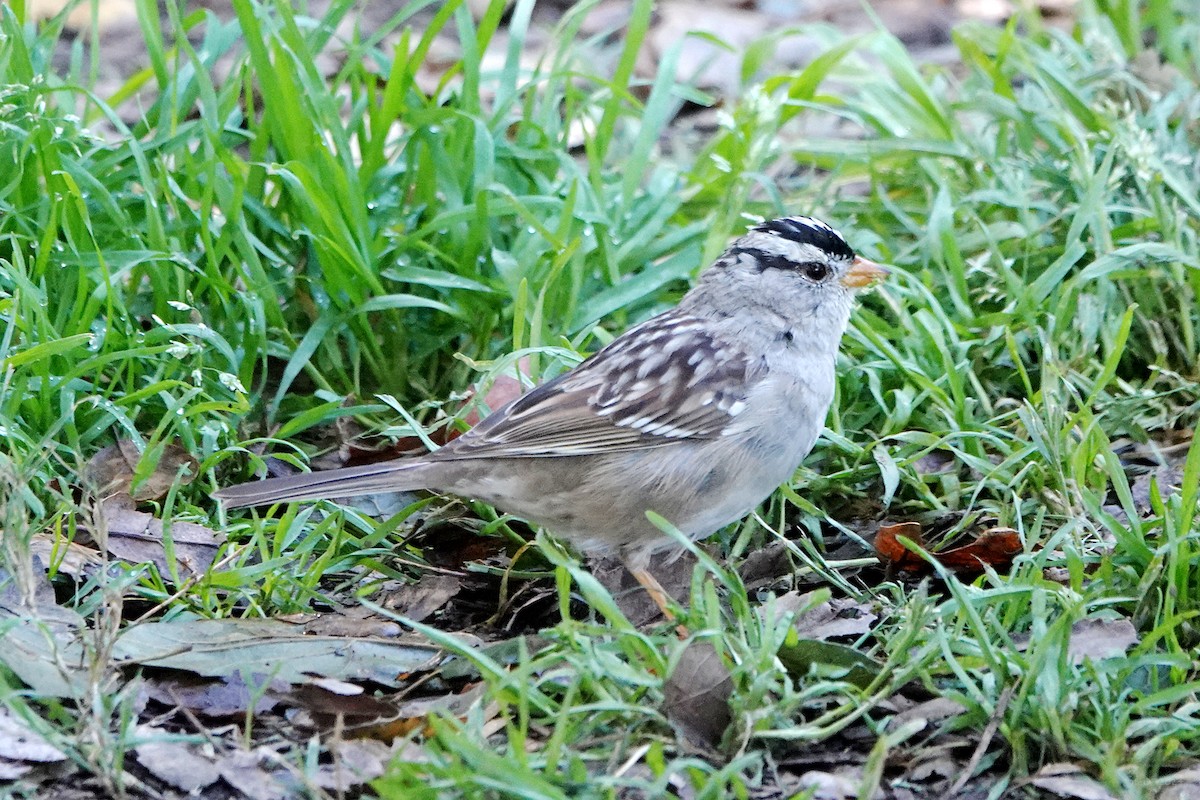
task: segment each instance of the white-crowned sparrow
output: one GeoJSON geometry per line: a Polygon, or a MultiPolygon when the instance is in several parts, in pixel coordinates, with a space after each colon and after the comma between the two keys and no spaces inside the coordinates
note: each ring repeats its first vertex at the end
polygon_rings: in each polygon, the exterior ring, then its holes
{"type": "Polygon", "coordinates": [[[850,315],[854,292],[885,277],[887,270],[856,255],[837,231],[812,217],[789,217],[762,223],[734,242],[674,308],[631,329],[573,369],[499,409],[465,434],[427,456],[248,483],[223,489],[215,494],[229,507],[348,496],[385,491],[430,489],[478,499],[541,525],[585,551],[619,551],[641,581],[647,582],[644,557],[671,540],[647,519],[647,510],[658,512],[687,536],[699,539],[742,517],[790,477],[815,443],[833,396],[835,356],[850,315]]]}

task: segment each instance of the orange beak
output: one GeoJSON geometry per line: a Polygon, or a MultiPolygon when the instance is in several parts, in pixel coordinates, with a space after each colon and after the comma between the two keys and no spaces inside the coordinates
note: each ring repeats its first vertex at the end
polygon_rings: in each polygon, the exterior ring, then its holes
{"type": "Polygon", "coordinates": [[[844,286],[855,289],[867,287],[885,279],[890,274],[889,270],[878,264],[862,257],[856,257],[850,268],[840,281],[844,286]]]}

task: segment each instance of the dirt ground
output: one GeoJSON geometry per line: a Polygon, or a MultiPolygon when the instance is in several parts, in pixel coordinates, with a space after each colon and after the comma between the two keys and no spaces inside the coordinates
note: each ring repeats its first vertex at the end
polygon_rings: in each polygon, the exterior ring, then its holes
{"type": "MultiPolygon", "coordinates": [[[[696,85],[721,97],[737,93],[740,83],[740,56],[736,51],[788,26],[827,24],[844,33],[860,33],[884,27],[898,37],[921,62],[944,62],[955,57],[949,34],[954,25],[967,20],[1000,25],[1014,12],[1012,0],[872,0],[868,8],[859,0],[660,0],[638,72],[649,79],[654,73],[660,56],[679,41],[685,39],[679,65],[680,77],[695,76],[696,85]],[[704,32],[724,40],[735,52],[724,50],[700,37],[687,37],[689,32],[704,32]]],[[[102,99],[113,95],[129,77],[150,65],[133,0],[97,0],[80,4],[70,12],[56,62],[63,71],[81,54],[90,62],[92,45],[98,44],[97,93],[102,99]]],[[[773,56],[760,70],[764,75],[801,67],[817,54],[817,41],[801,32],[781,38],[773,56]]],[[[608,33],[618,40],[631,8],[630,0],[603,0],[590,12],[580,33],[587,36],[608,33]]],[[[530,50],[547,41],[554,26],[572,4],[561,0],[544,0],[535,6],[532,27],[527,39],[530,50]]],[[[407,4],[407,0],[373,0],[361,3],[355,22],[363,32],[384,23],[407,4]]],[[[432,80],[458,56],[458,43],[445,35],[434,44],[426,71],[432,80]]],[[[231,0],[184,0],[183,14],[205,9],[224,21],[233,17],[231,0]]],[[[67,0],[28,0],[34,15],[45,19],[61,11],[67,0]]],[[[1068,15],[1075,0],[1042,0],[1043,14],[1068,15]]],[[[328,0],[313,0],[306,5],[310,16],[319,17],[328,5],[328,0]]],[[[492,41],[492,51],[501,59],[507,41],[500,34],[492,41]]],[[[127,102],[121,112],[128,122],[136,118],[137,102],[127,102]]],[[[467,6],[478,16],[487,7],[487,0],[468,0],[467,6]]],[[[320,66],[331,74],[339,65],[335,54],[320,66]]],[[[414,19],[414,28],[433,15],[429,8],[414,19]]]]}

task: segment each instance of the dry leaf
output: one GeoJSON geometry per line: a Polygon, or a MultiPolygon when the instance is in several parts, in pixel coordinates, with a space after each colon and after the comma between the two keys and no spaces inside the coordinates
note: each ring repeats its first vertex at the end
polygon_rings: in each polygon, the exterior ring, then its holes
{"type": "Polygon", "coordinates": [[[1190,767],[1168,775],[1160,775],[1159,782],[1166,785],[1157,795],[1156,800],[1197,800],[1200,796],[1200,768],[1190,767]]]}
{"type": "MultiPolygon", "coordinates": [[[[680,48],[676,72],[701,89],[715,89],[727,95],[737,95],[741,87],[745,51],[781,28],[779,20],[764,14],[751,14],[740,8],[722,6],[709,0],[675,0],[670,3],[659,3],[656,9],[656,19],[638,67],[643,75],[653,75],[657,64],[672,48],[680,48]]],[[[810,62],[820,51],[817,40],[809,36],[789,35],[774,43],[771,64],[778,70],[810,62]]],[[[797,15],[794,9],[788,18],[795,19],[797,15]]]]}
{"type": "MultiPolygon", "coordinates": [[[[154,562],[163,578],[170,578],[174,574],[168,561],[165,545],[166,526],[162,520],[133,508],[128,497],[118,496],[107,497],[98,507],[99,523],[104,525],[107,531],[106,543],[108,551],[114,556],[130,563],[154,562]]],[[[210,567],[225,540],[224,534],[195,523],[176,520],[170,524],[170,535],[175,557],[174,562],[179,578],[184,580],[201,575],[210,567]]]]}
{"type": "MultiPolygon", "coordinates": [[[[14,573],[0,565],[0,616],[9,615],[23,617],[32,612],[37,613],[44,609],[53,615],[58,608],[56,594],[40,556],[34,555],[31,559],[27,570],[17,569],[14,573]]],[[[4,532],[0,530],[0,538],[4,532]]]]}
{"type": "Polygon", "coordinates": [[[220,619],[143,623],[124,631],[114,646],[114,658],[126,665],[139,665],[184,670],[205,676],[226,678],[236,673],[270,676],[292,683],[303,683],[313,675],[351,681],[364,680],[389,686],[398,686],[402,674],[434,667],[441,658],[441,651],[417,636],[389,639],[361,639],[307,635],[298,632],[296,626],[275,620],[220,619]]]}
{"type": "Polygon", "coordinates": [[[212,760],[197,754],[195,745],[186,744],[174,738],[166,731],[148,726],[139,726],[137,730],[138,737],[147,739],[133,748],[136,759],[145,768],[158,778],[173,787],[188,793],[196,793],[221,779],[220,771],[212,760]]]}
{"type": "MultiPolygon", "coordinates": [[[[832,638],[847,636],[858,636],[871,630],[873,622],[877,619],[877,615],[872,612],[869,604],[860,603],[848,598],[834,598],[800,613],[795,620],[793,626],[801,638],[822,641],[832,638]]],[[[802,597],[811,596],[811,592],[802,597]]],[[[807,603],[797,607],[806,607],[807,603]]]]}
{"type": "Polygon", "coordinates": [[[1053,763],[1043,767],[1028,781],[1033,785],[1065,798],[1074,798],[1078,800],[1119,800],[1108,789],[1082,771],[1078,766],[1068,763],[1053,763]]]}
{"type": "Polygon", "coordinates": [[[912,465],[915,472],[920,475],[933,475],[952,471],[957,463],[957,458],[952,452],[943,450],[933,450],[916,460],[912,465]]]}
{"type": "Polygon", "coordinates": [[[84,469],[85,483],[100,498],[116,495],[128,495],[138,502],[158,499],[166,495],[177,479],[185,484],[193,480],[198,471],[197,462],[187,451],[178,445],[171,444],[163,445],[152,470],[135,488],[134,483],[137,468],[143,454],[131,440],[120,440],[115,444],[104,448],[95,454],[84,469]]]}
{"type": "Polygon", "coordinates": [[[1160,497],[1164,501],[1181,490],[1183,479],[1183,470],[1182,465],[1159,466],[1150,472],[1143,473],[1135,478],[1130,488],[1131,493],[1136,509],[1143,515],[1150,513],[1152,509],[1152,486],[1157,488],[1160,497]]]}
{"type": "Polygon", "coordinates": [[[85,628],[84,619],[77,613],[63,607],[43,605],[34,610],[22,607],[15,609],[0,602],[0,628],[3,632],[3,645],[0,649],[0,661],[39,697],[83,697],[89,686],[88,655],[79,639],[79,632],[85,628]]]}
{"type": "MultiPolygon", "coordinates": [[[[485,695],[486,684],[478,682],[467,687],[461,692],[406,700],[394,708],[393,718],[385,722],[376,722],[365,725],[349,725],[349,729],[355,737],[376,739],[389,742],[400,737],[405,737],[420,729],[426,735],[432,735],[432,731],[427,728],[431,715],[452,716],[464,719],[485,695]]],[[[498,706],[493,703],[483,709],[483,722],[488,723],[495,719],[499,712],[498,706]]]]}
{"type": "Polygon", "coordinates": [[[168,707],[181,707],[201,716],[212,719],[223,719],[233,717],[244,717],[252,701],[254,715],[262,715],[274,709],[279,703],[277,695],[286,693],[290,685],[286,681],[270,678],[264,675],[249,676],[249,684],[243,673],[237,672],[221,678],[207,678],[186,671],[168,670],[147,670],[144,676],[143,690],[148,698],[168,707]]]}
{"type": "MultiPolygon", "coordinates": [[[[1139,641],[1135,628],[1129,620],[1123,618],[1114,620],[1089,618],[1073,623],[1067,647],[1068,656],[1076,665],[1086,659],[1097,660],[1122,655],[1133,645],[1139,641]]],[[[1012,642],[1017,650],[1023,652],[1027,650],[1032,638],[1030,633],[1013,635],[1012,642]]]]}
{"type": "Polygon", "coordinates": [[[315,730],[355,730],[379,725],[396,719],[399,713],[395,702],[387,697],[378,697],[364,693],[360,687],[342,682],[340,687],[329,679],[314,679],[309,682],[295,687],[287,695],[285,700],[302,711],[290,717],[291,724],[297,727],[315,730]]]}
{"type": "Polygon", "coordinates": [[[935,557],[945,565],[958,573],[980,573],[985,565],[1001,569],[1011,566],[1014,558],[1023,551],[1023,545],[1017,532],[1009,528],[993,528],[984,531],[975,541],[961,547],[935,553],[935,557]]]}
{"type": "Polygon", "coordinates": [[[929,722],[940,722],[946,719],[962,715],[968,710],[964,705],[952,699],[943,697],[938,697],[919,703],[896,714],[888,721],[888,729],[897,729],[911,721],[919,719],[929,722]]]}
{"type": "Polygon", "coordinates": [[[787,543],[783,541],[777,540],[769,543],[764,547],[750,553],[738,567],[738,572],[747,590],[752,592],[769,584],[782,577],[794,575],[796,568],[787,543]]]}
{"type": "MultiPolygon", "coordinates": [[[[137,7],[134,0],[105,0],[98,3],[75,4],[66,17],[66,28],[73,32],[84,32],[93,30],[93,10],[95,13],[95,30],[101,34],[118,28],[137,29],[137,7]]],[[[39,20],[52,17],[71,4],[68,0],[27,0],[27,7],[30,18],[39,20]]]]}
{"type": "Polygon", "coordinates": [[[359,606],[317,616],[303,623],[304,632],[313,635],[335,636],[359,638],[375,637],[390,638],[399,636],[403,631],[399,624],[379,616],[366,607],[359,606]]]}
{"type": "Polygon", "coordinates": [[[0,758],[0,780],[7,781],[14,781],[26,775],[34,768],[33,765],[23,763],[6,761],[6,759],[0,758]]]}
{"type": "Polygon", "coordinates": [[[47,565],[52,572],[64,574],[76,579],[84,579],[92,575],[106,563],[97,550],[67,540],[57,533],[53,534],[40,532],[31,537],[29,550],[31,555],[47,565]]]}
{"type": "Polygon", "coordinates": [[[889,565],[901,570],[911,570],[920,569],[924,564],[923,560],[909,550],[899,540],[899,536],[910,540],[918,547],[923,547],[922,526],[915,522],[902,522],[888,525],[881,525],[876,535],[874,546],[881,559],[889,565]]]}
{"type": "Polygon", "coordinates": [[[321,788],[339,793],[346,793],[384,774],[389,763],[396,757],[414,760],[423,757],[420,750],[414,743],[402,741],[391,744],[372,739],[335,739],[328,744],[333,763],[320,765],[312,780],[321,788]]]}
{"type": "Polygon", "coordinates": [[[670,676],[664,684],[663,712],[681,737],[694,746],[710,752],[717,748],[732,719],[729,702],[732,691],[732,678],[720,655],[710,643],[702,641],[691,641],[682,652],[670,676]]]}
{"type": "MultiPolygon", "coordinates": [[[[356,466],[428,453],[428,448],[424,440],[417,436],[403,436],[387,447],[364,447],[360,442],[348,442],[339,448],[344,456],[341,463],[328,466],[356,466]]],[[[521,396],[526,389],[521,381],[510,375],[501,374],[495,378],[483,398],[482,403],[490,414],[521,396]]],[[[477,383],[467,392],[463,404],[472,406],[462,419],[469,427],[478,424],[482,418],[479,404],[473,402],[479,391],[477,383]]],[[[463,434],[458,428],[441,427],[427,433],[429,440],[438,445],[443,445],[463,434]]],[[[524,357],[518,365],[522,375],[528,375],[529,361],[524,357]]]]}
{"type": "Polygon", "coordinates": [[[1096,660],[1123,655],[1132,646],[1138,643],[1139,638],[1131,620],[1122,618],[1113,620],[1107,619],[1084,619],[1073,624],[1068,649],[1068,655],[1076,664],[1086,659],[1096,660]]]}
{"type": "MultiPolygon", "coordinates": [[[[626,618],[635,626],[642,626],[662,617],[661,611],[641,584],[637,582],[621,560],[613,557],[593,558],[589,563],[589,570],[611,595],[626,618]]],[[[685,603],[689,595],[696,559],[691,553],[685,552],[677,555],[669,551],[661,551],[652,555],[648,568],[666,592],[678,603],[685,603]]]]}
{"type": "Polygon", "coordinates": [[[218,759],[217,766],[222,778],[238,792],[250,800],[282,800],[286,797],[294,796],[276,777],[273,773],[261,768],[260,761],[269,764],[276,762],[277,756],[270,748],[262,747],[253,752],[235,751],[218,759]]]}
{"type": "MultiPolygon", "coordinates": [[[[944,566],[958,574],[978,574],[987,565],[1001,570],[1011,565],[1015,557],[1023,551],[1023,545],[1017,532],[1008,528],[993,528],[985,531],[972,542],[959,547],[931,553],[944,566]]],[[[922,535],[920,523],[904,522],[880,526],[874,545],[882,561],[891,569],[920,573],[927,573],[931,568],[927,562],[902,544],[898,537],[906,538],[919,548],[927,550],[922,535]]]]}
{"type": "Polygon", "coordinates": [[[807,796],[815,800],[847,800],[858,797],[861,783],[861,773],[856,769],[852,775],[841,774],[814,770],[805,773],[799,777],[799,788],[808,792],[807,796]]]}
{"type": "Polygon", "coordinates": [[[931,756],[914,764],[904,776],[905,782],[930,782],[930,779],[945,781],[958,776],[962,772],[963,766],[960,761],[945,755],[931,755],[931,756]]]}
{"type": "MultiPolygon", "coordinates": [[[[501,374],[494,379],[483,399],[483,403],[490,413],[499,409],[523,395],[526,390],[522,382],[511,375],[501,374]]],[[[475,405],[463,419],[468,425],[473,426],[479,423],[482,417],[479,412],[479,406],[475,405]]],[[[529,370],[529,358],[522,358],[517,365],[521,375],[528,376],[529,370]]],[[[468,396],[468,403],[472,395],[478,393],[477,385],[468,396]]],[[[454,438],[458,435],[456,431],[450,438],[454,438]]]]}
{"type": "Polygon", "coordinates": [[[40,734],[28,726],[20,719],[0,705],[0,766],[8,765],[2,774],[16,772],[6,779],[14,779],[30,771],[35,765],[66,760],[66,755],[56,747],[52,745],[40,734]]]}
{"type": "Polygon", "coordinates": [[[416,622],[423,621],[444,607],[462,589],[462,581],[458,576],[432,573],[424,575],[417,583],[404,584],[380,600],[379,605],[416,622]]]}

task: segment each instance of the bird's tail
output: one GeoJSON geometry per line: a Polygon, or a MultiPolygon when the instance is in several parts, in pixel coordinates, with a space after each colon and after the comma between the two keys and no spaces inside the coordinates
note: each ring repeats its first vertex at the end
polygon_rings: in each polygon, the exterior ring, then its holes
{"type": "Polygon", "coordinates": [[[228,508],[235,508],[283,502],[338,498],[382,492],[407,491],[428,487],[427,478],[432,464],[424,459],[413,459],[386,462],[255,481],[220,489],[212,495],[228,508]]]}

